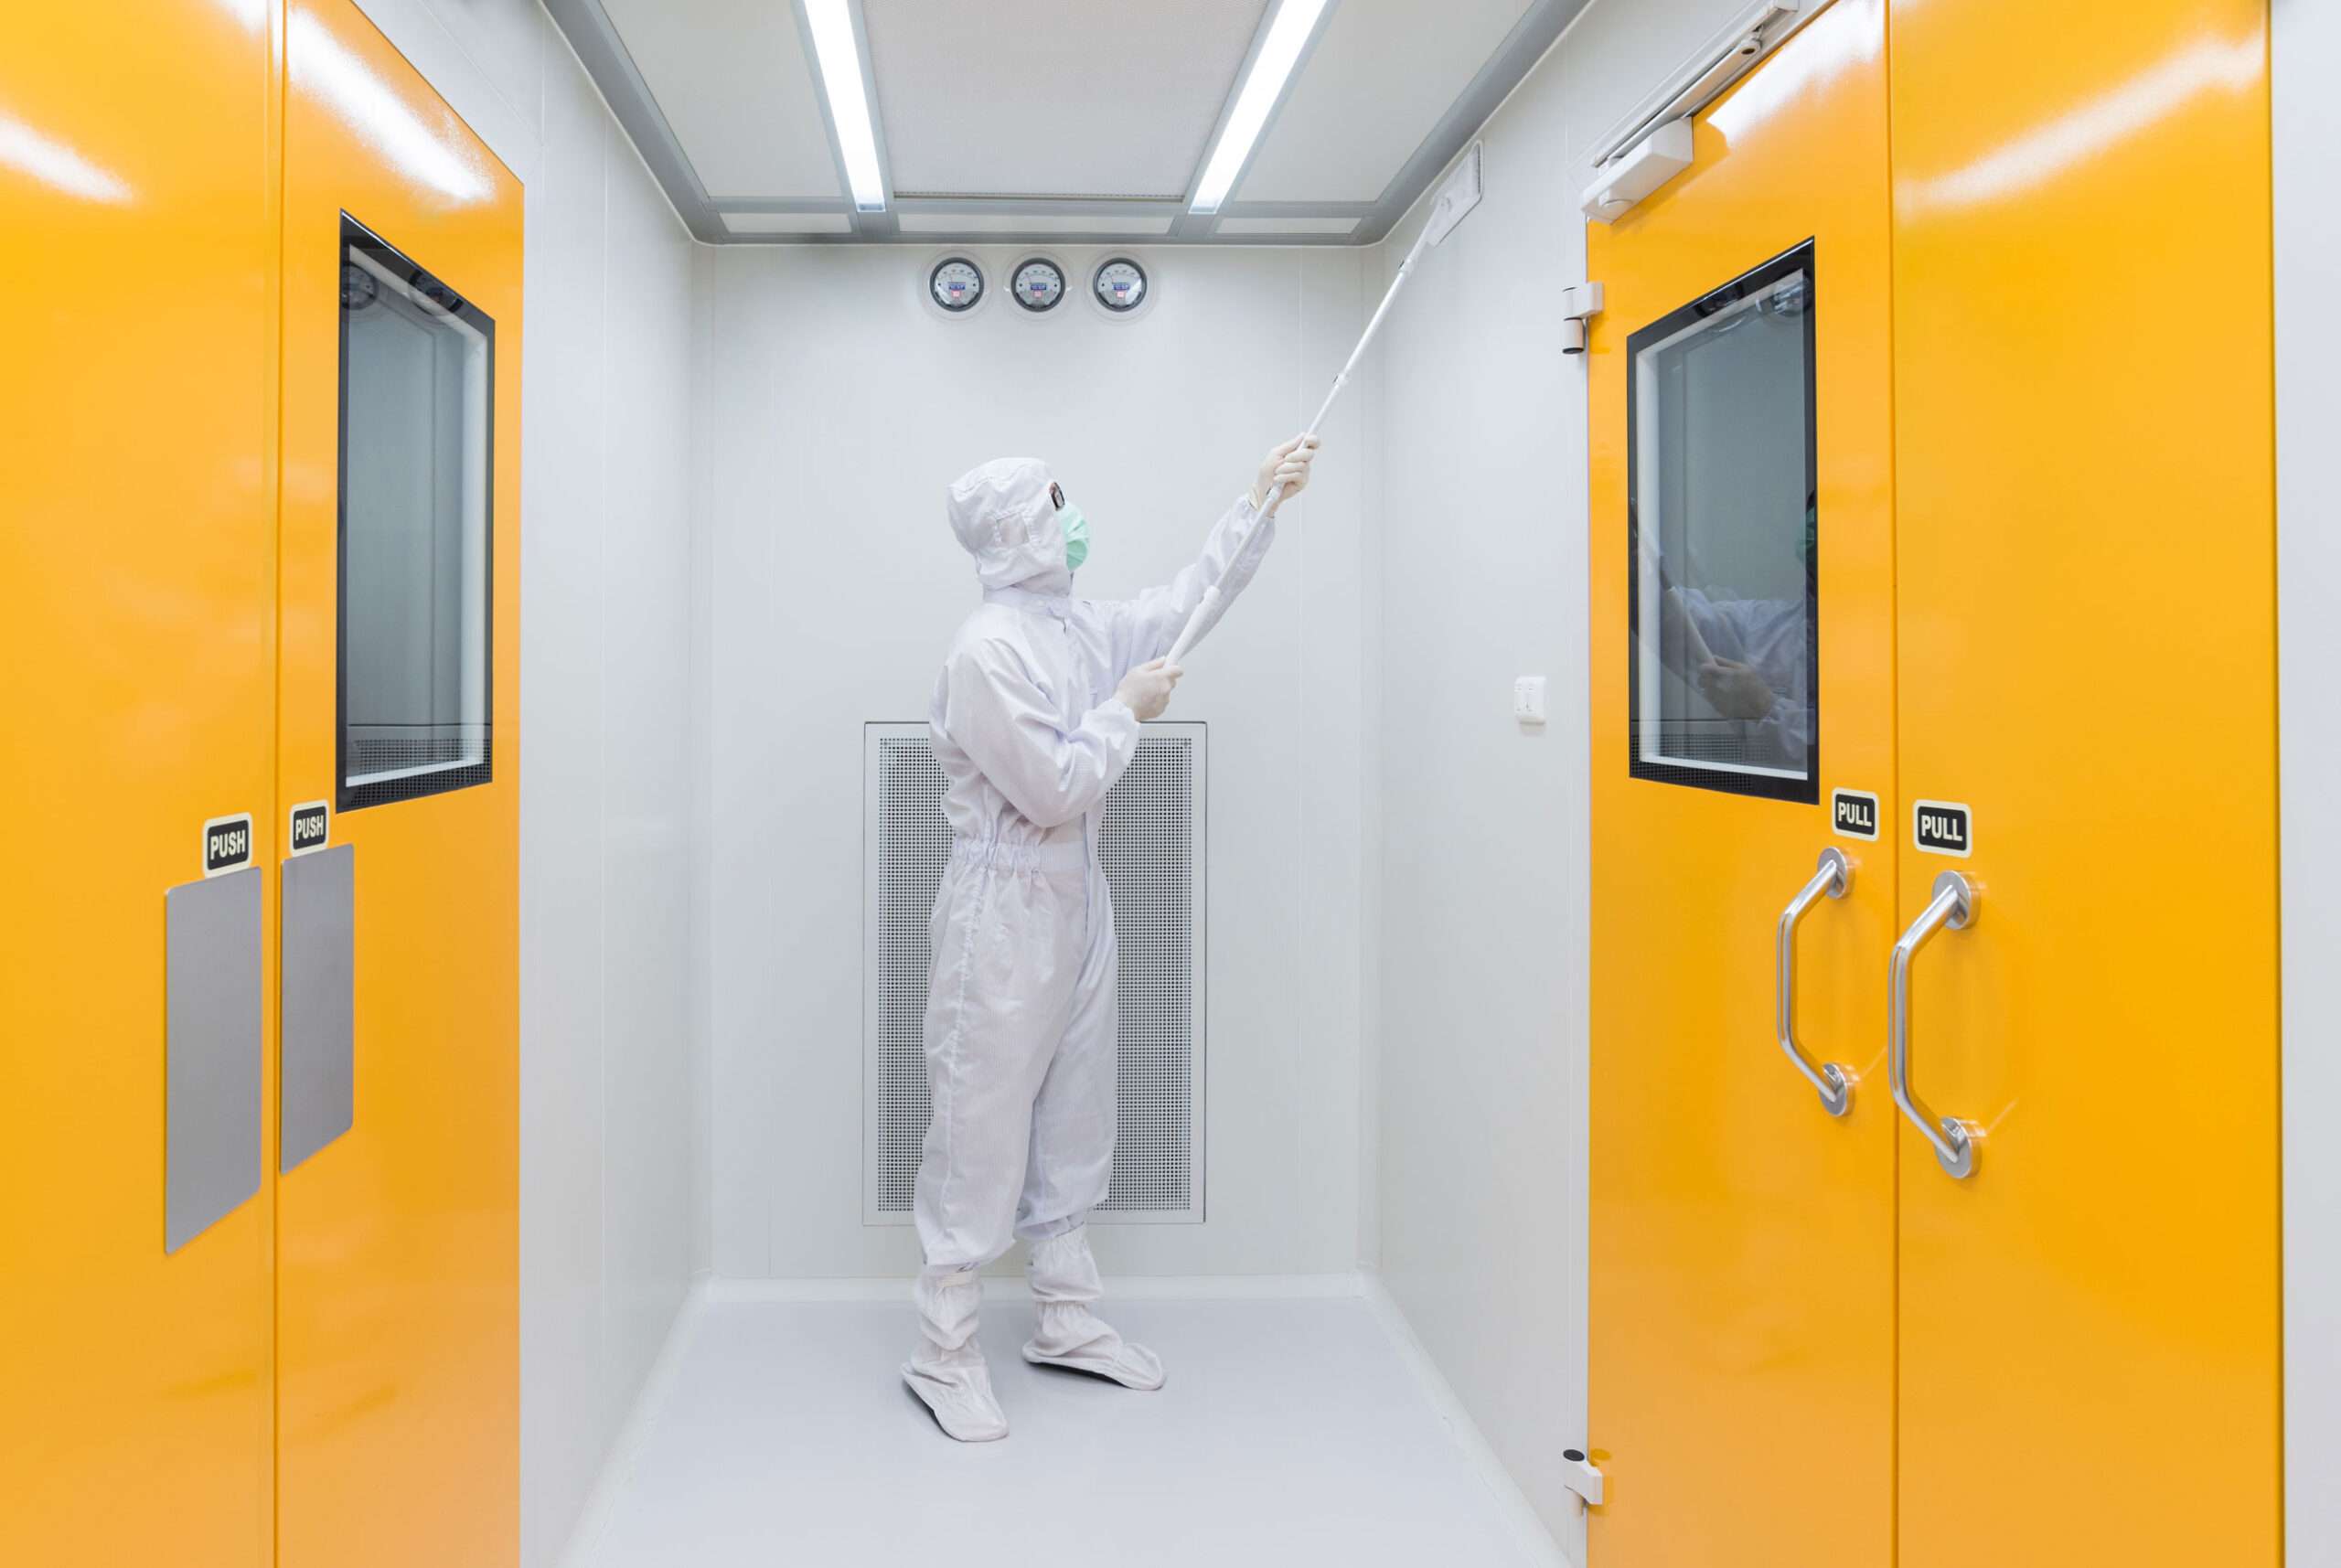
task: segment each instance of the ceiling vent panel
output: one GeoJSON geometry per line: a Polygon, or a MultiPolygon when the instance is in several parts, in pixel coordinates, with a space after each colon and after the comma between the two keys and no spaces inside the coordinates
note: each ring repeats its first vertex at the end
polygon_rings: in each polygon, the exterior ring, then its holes
{"type": "Polygon", "coordinates": [[[816,80],[790,5],[771,0],[601,0],[602,6],[706,192],[721,206],[725,201],[839,200],[842,196],[816,80]]]}
{"type": "Polygon", "coordinates": [[[1066,235],[1158,236],[1167,234],[1173,220],[1170,217],[1123,218],[1074,214],[1020,215],[994,213],[981,214],[905,212],[899,217],[900,230],[905,234],[935,235],[978,234],[1012,236],[1066,235]]]}
{"type": "Polygon", "coordinates": [[[795,236],[813,234],[850,234],[853,229],[850,216],[841,212],[725,212],[720,215],[729,233],[745,236],[795,236]]]}
{"type": "Polygon", "coordinates": [[[1183,197],[1267,9],[1265,0],[1156,0],[1151,4],[1032,9],[970,5],[962,0],[864,0],[863,14],[894,189],[955,197],[1008,191],[1045,197],[1131,197],[1177,201],[1183,197]]]}
{"type": "Polygon", "coordinates": [[[1341,0],[1233,194],[1236,202],[1376,202],[1527,12],[1530,0],[1446,0],[1436,5],[1417,0],[1341,0]]]}
{"type": "Polygon", "coordinates": [[[1235,218],[1219,219],[1214,230],[1218,235],[1251,237],[1284,235],[1333,236],[1348,235],[1355,229],[1362,219],[1352,217],[1235,218]]]}

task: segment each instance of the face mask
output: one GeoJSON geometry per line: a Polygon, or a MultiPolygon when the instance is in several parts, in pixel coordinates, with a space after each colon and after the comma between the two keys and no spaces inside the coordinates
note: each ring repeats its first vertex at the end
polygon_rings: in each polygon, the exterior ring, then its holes
{"type": "Polygon", "coordinates": [[[1066,505],[1060,508],[1059,516],[1065,540],[1065,559],[1068,571],[1078,571],[1085,560],[1089,543],[1089,527],[1085,517],[1078,507],[1066,505]]]}

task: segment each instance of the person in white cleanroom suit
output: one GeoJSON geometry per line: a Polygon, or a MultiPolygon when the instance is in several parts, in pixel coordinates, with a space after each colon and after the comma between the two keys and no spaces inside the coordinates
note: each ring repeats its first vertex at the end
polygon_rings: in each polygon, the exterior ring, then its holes
{"type": "Polygon", "coordinates": [[[1138,1390],[1160,1388],[1165,1373],[1152,1352],[1126,1341],[1090,1311],[1101,1290],[1085,1232],[1087,1212],[1107,1194],[1116,1118],[1117,954],[1109,890],[1096,857],[1099,818],[1108,792],[1133,758],[1142,721],[1162,712],[1181,672],[1161,661],[1208,586],[1229,601],[1251,580],[1274,537],[1274,516],[1259,510],[1278,484],[1288,500],[1306,485],[1316,443],[1298,437],[1270,453],[1253,486],[1216,523],[1199,560],[1167,584],[1126,601],[1090,601],[1072,594],[1073,573],[1086,554],[1087,522],[1036,459],[995,459],[959,477],[946,493],[950,527],[975,560],[984,601],[959,626],[935,688],[929,714],[935,753],[949,780],[945,806],[954,840],[930,922],[932,956],[924,1035],[933,1111],[916,1182],[914,1212],[925,1264],[916,1288],[923,1339],[902,1374],[951,1436],[970,1442],[1004,1436],[1008,1429],[976,1339],[980,1269],[1024,1238],[1039,1321],[1025,1359],[1096,1374],[1138,1390]]]}

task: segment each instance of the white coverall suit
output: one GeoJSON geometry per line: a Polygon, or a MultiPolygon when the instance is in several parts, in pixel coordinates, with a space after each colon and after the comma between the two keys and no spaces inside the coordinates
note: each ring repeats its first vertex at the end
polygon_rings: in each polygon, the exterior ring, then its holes
{"type": "Polygon", "coordinates": [[[915,1189],[915,1218],[925,1261],[918,1289],[924,1340],[903,1374],[956,1437],[1004,1435],[975,1336],[981,1269],[1021,1237],[1032,1243],[1032,1277],[1042,1322],[1026,1359],[1079,1367],[1143,1389],[1160,1385],[1160,1363],[1088,1313],[1099,1289],[1083,1230],[1088,1211],[1106,1195],[1116,1133],[1117,952],[1109,890],[1096,855],[1105,797],[1134,756],[1141,724],[1115,691],[1128,671],[1165,655],[1209,585],[1229,601],[1249,581],[1273,539],[1274,522],[1240,497],[1213,529],[1201,559],[1166,585],[1120,602],[1073,597],[1064,535],[1045,464],[1002,458],[964,475],[947,492],[951,528],[974,558],[985,601],[960,624],[931,699],[934,752],[949,779],[945,805],[954,841],[930,923],[932,955],[924,1035],[933,1109],[915,1189]]]}

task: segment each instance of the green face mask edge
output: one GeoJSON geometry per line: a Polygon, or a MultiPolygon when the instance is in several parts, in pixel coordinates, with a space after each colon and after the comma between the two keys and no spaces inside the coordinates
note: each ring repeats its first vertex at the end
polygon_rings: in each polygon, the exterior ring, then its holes
{"type": "Polygon", "coordinates": [[[1086,560],[1089,543],[1089,527],[1085,515],[1078,507],[1068,504],[1060,508],[1059,515],[1065,542],[1065,558],[1068,571],[1078,571],[1086,560]]]}

